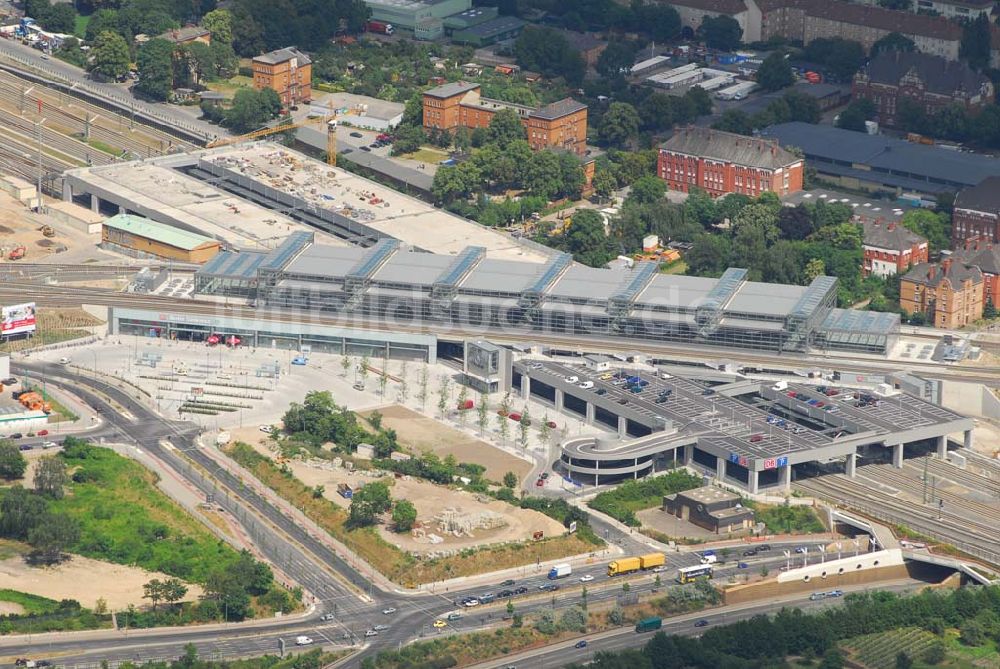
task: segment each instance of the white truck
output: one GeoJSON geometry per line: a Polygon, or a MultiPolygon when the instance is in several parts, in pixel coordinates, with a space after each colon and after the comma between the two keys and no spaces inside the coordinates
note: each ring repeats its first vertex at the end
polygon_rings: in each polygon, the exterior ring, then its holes
{"type": "Polygon", "coordinates": [[[570,564],[565,563],[555,565],[551,568],[548,574],[548,579],[553,580],[569,576],[572,572],[572,568],[570,564]]]}
{"type": "Polygon", "coordinates": [[[714,554],[706,554],[701,557],[701,563],[704,565],[716,564],[718,561],[718,557],[714,554]]]}

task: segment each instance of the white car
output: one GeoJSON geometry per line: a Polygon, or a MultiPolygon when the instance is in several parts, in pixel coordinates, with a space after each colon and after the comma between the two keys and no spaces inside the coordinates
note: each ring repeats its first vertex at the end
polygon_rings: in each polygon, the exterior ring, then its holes
{"type": "Polygon", "coordinates": [[[371,637],[378,636],[379,632],[373,629],[370,629],[365,632],[365,637],[371,637]]]}
{"type": "Polygon", "coordinates": [[[71,362],[69,358],[65,357],[61,357],[58,362],[60,363],[58,364],[66,365],[70,363],[71,362]]]}
{"type": "Polygon", "coordinates": [[[56,443],[51,441],[47,441],[42,444],[42,448],[45,449],[53,448],[58,447],[56,443]]]}
{"type": "Polygon", "coordinates": [[[392,607],[383,610],[382,613],[385,615],[389,615],[395,613],[397,609],[392,607]]]}
{"type": "Polygon", "coordinates": [[[312,645],[313,641],[310,637],[306,636],[297,636],[295,642],[297,646],[312,645]]]}
{"type": "Polygon", "coordinates": [[[566,378],[566,382],[573,384],[577,383],[579,381],[579,377],[575,376],[570,376],[566,378]]]}
{"type": "Polygon", "coordinates": [[[480,602],[477,598],[472,598],[465,603],[465,606],[469,608],[477,606],[481,603],[480,602]]]}
{"type": "Polygon", "coordinates": [[[273,431],[273,427],[270,425],[263,425],[259,426],[259,431],[266,434],[271,434],[273,431]]]}
{"type": "Polygon", "coordinates": [[[593,388],[595,384],[591,381],[587,381],[580,383],[578,387],[582,389],[589,389],[593,388]]]}
{"type": "Polygon", "coordinates": [[[594,576],[592,575],[588,574],[581,577],[580,577],[579,581],[582,582],[590,582],[594,580],[594,576]]]}

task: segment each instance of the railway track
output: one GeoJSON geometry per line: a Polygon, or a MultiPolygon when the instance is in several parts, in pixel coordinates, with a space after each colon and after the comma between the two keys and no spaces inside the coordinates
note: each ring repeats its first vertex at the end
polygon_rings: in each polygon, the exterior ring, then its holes
{"type": "Polygon", "coordinates": [[[989,458],[977,452],[965,448],[959,450],[959,455],[966,458],[967,463],[977,467],[981,470],[989,473],[990,477],[996,480],[1000,480],[1000,460],[989,458]]]}
{"type": "MultiPolygon", "coordinates": [[[[962,469],[956,466],[937,459],[929,459],[927,463],[927,473],[963,486],[971,491],[981,490],[1000,499],[1000,484],[997,480],[962,469]]],[[[919,469],[922,465],[906,463],[907,468],[919,469]]]]}
{"type": "Polygon", "coordinates": [[[944,513],[939,519],[937,509],[917,505],[865,486],[842,475],[836,474],[799,480],[794,485],[799,489],[809,494],[856,510],[889,523],[903,525],[915,531],[948,543],[967,553],[984,559],[1000,566],[1000,540],[993,525],[986,535],[979,530],[963,526],[964,519],[951,517],[944,513]]]}

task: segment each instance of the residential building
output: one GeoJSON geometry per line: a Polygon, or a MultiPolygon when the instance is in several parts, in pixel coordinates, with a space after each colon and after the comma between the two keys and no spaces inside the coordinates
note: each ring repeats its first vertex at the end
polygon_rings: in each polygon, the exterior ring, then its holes
{"type": "MultiPolygon", "coordinates": [[[[931,13],[951,19],[971,20],[976,18],[981,14],[990,15],[994,4],[993,0],[912,0],[910,11],[916,12],[931,13]]],[[[879,6],[878,0],[861,0],[860,4],[879,6]]]]}
{"type": "Polygon", "coordinates": [[[587,118],[587,105],[568,98],[542,107],[534,108],[481,97],[479,84],[459,81],[450,83],[425,91],[423,95],[423,123],[425,128],[451,130],[461,127],[473,129],[488,127],[495,113],[502,109],[512,109],[517,113],[526,130],[526,138],[533,149],[561,148],[582,156],[586,148],[587,118]]]}
{"type": "Polygon", "coordinates": [[[173,29],[157,36],[158,38],[167,40],[177,45],[188,44],[194,42],[200,42],[206,44],[211,44],[211,35],[208,30],[196,25],[188,25],[181,28],[173,29]]]}
{"type": "Polygon", "coordinates": [[[269,88],[276,92],[284,105],[294,105],[311,100],[312,95],[311,86],[312,68],[311,59],[294,47],[286,47],[253,58],[252,63],[254,87],[258,90],[269,88]]]}
{"type": "Polygon", "coordinates": [[[976,185],[959,192],[954,203],[952,227],[952,249],[964,248],[968,241],[981,240],[994,244],[1000,244],[1000,176],[993,176],[984,179],[976,185]]]}
{"type": "Polygon", "coordinates": [[[984,307],[988,302],[995,307],[1000,307],[1000,244],[979,240],[969,240],[962,249],[953,251],[952,256],[955,261],[980,270],[983,276],[983,299],[984,307]]]}
{"type": "Polygon", "coordinates": [[[884,223],[880,220],[868,220],[863,223],[863,261],[862,272],[864,276],[875,275],[883,278],[905,272],[912,266],[929,261],[928,240],[895,222],[884,223]]]}
{"type": "Polygon", "coordinates": [[[916,265],[902,277],[900,287],[900,307],[911,314],[924,313],[928,323],[936,327],[952,329],[968,325],[981,318],[983,313],[983,274],[979,268],[967,265],[949,257],[936,264],[924,263],[916,265]]]}
{"type": "Polygon", "coordinates": [[[662,511],[717,534],[726,534],[745,531],[752,528],[754,521],[754,511],[742,505],[740,495],[717,487],[705,486],[662,497],[662,511]]]}
{"type": "Polygon", "coordinates": [[[752,137],[705,128],[689,127],[679,130],[659,147],[658,174],[668,185],[669,189],[686,192],[692,187],[698,187],[714,197],[729,193],[740,193],[753,197],[769,191],[782,196],[802,189],[804,161],[781,146],[777,141],[752,137]]]}
{"type": "Polygon", "coordinates": [[[693,37],[706,17],[727,16],[737,21],[742,29],[742,41],[747,43],[759,41],[761,37],[761,28],[762,22],[761,11],[755,0],[670,0],[667,4],[673,6],[680,16],[683,33],[688,37],[693,37]]]}
{"type": "Polygon", "coordinates": [[[961,105],[965,110],[973,112],[994,101],[994,89],[989,78],[973,70],[964,62],[946,60],[942,57],[916,52],[891,51],[882,53],[871,59],[854,78],[852,92],[855,99],[862,98],[870,100],[875,106],[878,121],[881,125],[895,127],[902,100],[909,100],[930,115],[954,104],[961,105]]]}
{"type": "Polygon", "coordinates": [[[608,42],[600,39],[589,33],[565,30],[560,32],[567,40],[571,48],[579,54],[585,63],[587,67],[591,68],[595,67],[600,56],[607,47],[608,42]]]}
{"type": "Polygon", "coordinates": [[[810,168],[814,168],[826,180],[846,189],[895,194],[914,193],[932,197],[944,193],[954,193],[977,184],[989,176],[1000,175],[1000,161],[990,156],[944,149],[940,147],[913,143],[881,135],[870,135],[823,125],[792,122],[767,127],[760,132],[761,136],[778,140],[783,146],[793,146],[801,150],[810,168]]]}

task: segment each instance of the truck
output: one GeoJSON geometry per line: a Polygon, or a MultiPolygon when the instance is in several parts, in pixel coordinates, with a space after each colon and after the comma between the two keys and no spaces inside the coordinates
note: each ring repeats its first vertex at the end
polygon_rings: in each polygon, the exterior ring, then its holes
{"type": "Polygon", "coordinates": [[[337,491],[343,498],[348,499],[352,499],[353,495],[353,491],[350,485],[346,483],[339,483],[337,486],[337,491]]]}
{"type": "Polygon", "coordinates": [[[630,557],[613,561],[608,564],[607,574],[609,577],[626,574],[638,571],[642,568],[640,557],[630,557]]]}
{"type": "Polygon", "coordinates": [[[658,617],[650,617],[639,621],[636,623],[635,630],[638,633],[648,632],[658,630],[662,628],[662,618],[658,617]]]}
{"type": "Polygon", "coordinates": [[[572,568],[570,564],[564,563],[555,565],[551,568],[548,574],[548,579],[553,580],[566,577],[572,574],[572,568]]]}
{"type": "Polygon", "coordinates": [[[392,24],[374,20],[370,20],[365,25],[365,30],[368,32],[390,35],[394,34],[394,28],[392,24]]]}
{"type": "Polygon", "coordinates": [[[718,557],[714,554],[708,554],[702,555],[701,560],[701,564],[705,565],[716,564],[718,561],[718,557]]]}
{"type": "Polygon", "coordinates": [[[643,570],[648,570],[657,567],[665,565],[665,555],[662,553],[654,553],[640,556],[639,558],[643,570]]]}

